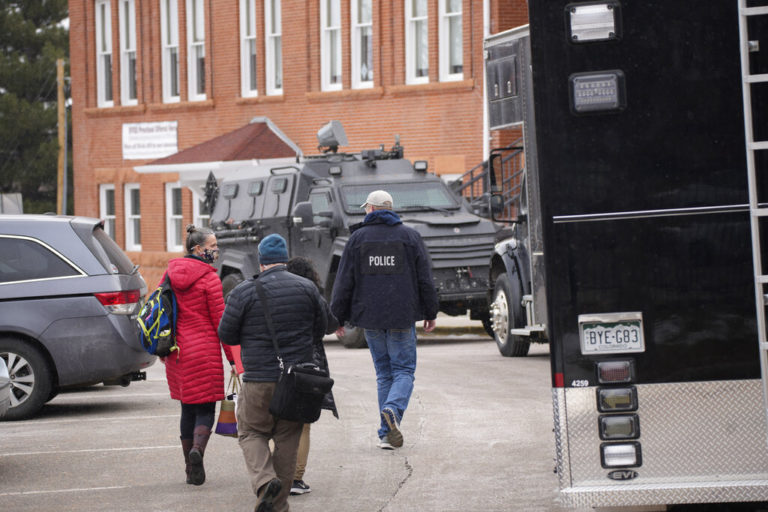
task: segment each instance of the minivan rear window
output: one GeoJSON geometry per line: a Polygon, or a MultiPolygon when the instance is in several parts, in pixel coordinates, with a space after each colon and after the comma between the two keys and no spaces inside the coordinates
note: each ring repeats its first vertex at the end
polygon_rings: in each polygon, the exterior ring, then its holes
{"type": "Polygon", "coordinates": [[[4,236],[0,238],[0,283],[67,277],[81,275],[80,271],[42,244],[35,240],[27,238],[4,236]]]}
{"type": "Polygon", "coordinates": [[[93,236],[97,243],[96,256],[110,273],[117,274],[129,274],[134,270],[134,265],[130,259],[115,242],[100,226],[96,226],[93,231],[93,236]]]}

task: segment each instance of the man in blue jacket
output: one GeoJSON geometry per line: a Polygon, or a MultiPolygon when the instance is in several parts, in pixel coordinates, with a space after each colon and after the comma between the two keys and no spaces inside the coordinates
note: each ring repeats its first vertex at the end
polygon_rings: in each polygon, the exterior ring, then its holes
{"type": "Polygon", "coordinates": [[[438,300],[432,277],[430,258],[417,231],[404,225],[393,209],[393,200],[390,194],[380,189],[370,193],[362,207],[367,212],[363,222],[349,228],[352,233],[346,245],[340,262],[332,295],[331,308],[341,326],[336,332],[343,337],[345,321],[364,329],[377,377],[378,403],[380,412],[379,447],[386,450],[401,447],[403,443],[400,423],[412,393],[416,363],[416,341],[415,322],[422,320],[425,332],[433,331],[438,310],[438,300]]]}

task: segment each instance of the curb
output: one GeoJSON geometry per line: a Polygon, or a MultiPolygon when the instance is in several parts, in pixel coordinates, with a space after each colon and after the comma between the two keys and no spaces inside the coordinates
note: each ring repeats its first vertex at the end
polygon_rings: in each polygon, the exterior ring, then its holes
{"type": "Polygon", "coordinates": [[[443,336],[448,335],[460,335],[467,334],[489,336],[482,326],[468,326],[464,325],[460,326],[439,326],[438,324],[432,332],[428,333],[424,332],[423,327],[417,327],[416,332],[418,336],[432,336],[439,335],[443,336]]]}

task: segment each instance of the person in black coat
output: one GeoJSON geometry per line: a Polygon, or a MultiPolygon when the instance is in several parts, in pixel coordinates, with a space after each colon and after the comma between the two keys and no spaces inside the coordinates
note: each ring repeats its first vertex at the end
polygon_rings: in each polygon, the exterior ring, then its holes
{"type": "MultiPolygon", "coordinates": [[[[305,483],[303,479],[306,468],[310,446],[310,424],[306,423],[303,428],[300,440],[295,474],[290,494],[299,495],[311,492],[310,486],[305,483]]],[[[306,278],[315,283],[322,297],[323,289],[320,282],[320,278],[310,260],[304,257],[296,256],[289,260],[286,267],[289,272],[306,278]]],[[[322,336],[315,338],[313,362],[330,374],[322,336]]],[[[331,334],[337,329],[339,325],[336,319],[332,314],[327,304],[323,301],[326,312],[328,323],[325,334],[331,334]]],[[[335,417],[339,418],[332,391],[328,391],[324,399],[322,408],[332,411],[335,417]]]]}
{"type": "Polygon", "coordinates": [[[285,264],[288,260],[286,241],[276,233],[263,238],[258,247],[261,273],[257,277],[244,281],[228,295],[225,308],[218,330],[221,341],[227,345],[241,345],[241,357],[244,369],[243,384],[238,397],[237,418],[239,443],[243,452],[253,489],[258,498],[256,512],[288,510],[287,499],[293,479],[302,424],[275,417],[269,412],[269,405],[280,374],[280,369],[271,333],[265,321],[265,305],[271,313],[280,352],[285,365],[313,360],[315,338],[324,336],[327,325],[327,310],[316,286],[309,280],[288,272],[285,264]],[[263,304],[256,289],[256,280],[262,283],[268,305],[263,304]],[[269,449],[269,439],[275,442],[274,454],[269,449]]]}
{"type": "Polygon", "coordinates": [[[393,200],[390,194],[381,189],[370,193],[364,204],[366,215],[362,223],[351,227],[351,234],[340,260],[331,300],[331,309],[341,326],[336,332],[343,337],[345,321],[363,329],[373,360],[377,378],[378,404],[382,423],[378,431],[380,449],[392,449],[402,446],[403,440],[400,423],[412,395],[416,360],[416,343],[415,322],[423,319],[425,332],[433,331],[438,310],[438,300],[431,271],[431,260],[417,231],[404,225],[393,209],[393,200]]]}

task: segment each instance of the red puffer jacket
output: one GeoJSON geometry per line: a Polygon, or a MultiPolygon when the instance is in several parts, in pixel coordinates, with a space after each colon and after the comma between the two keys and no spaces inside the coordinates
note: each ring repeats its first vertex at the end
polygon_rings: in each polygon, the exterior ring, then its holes
{"type": "MultiPolygon", "coordinates": [[[[190,404],[212,402],[224,399],[224,374],[221,353],[221,344],[217,334],[217,329],[224,309],[224,305],[221,281],[212,266],[194,257],[171,259],[166,274],[170,276],[171,284],[177,299],[177,342],[179,349],[164,359],[171,398],[190,404]]],[[[230,347],[224,346],[225,354],[229,361],[234,361],[230,347]]]]}

